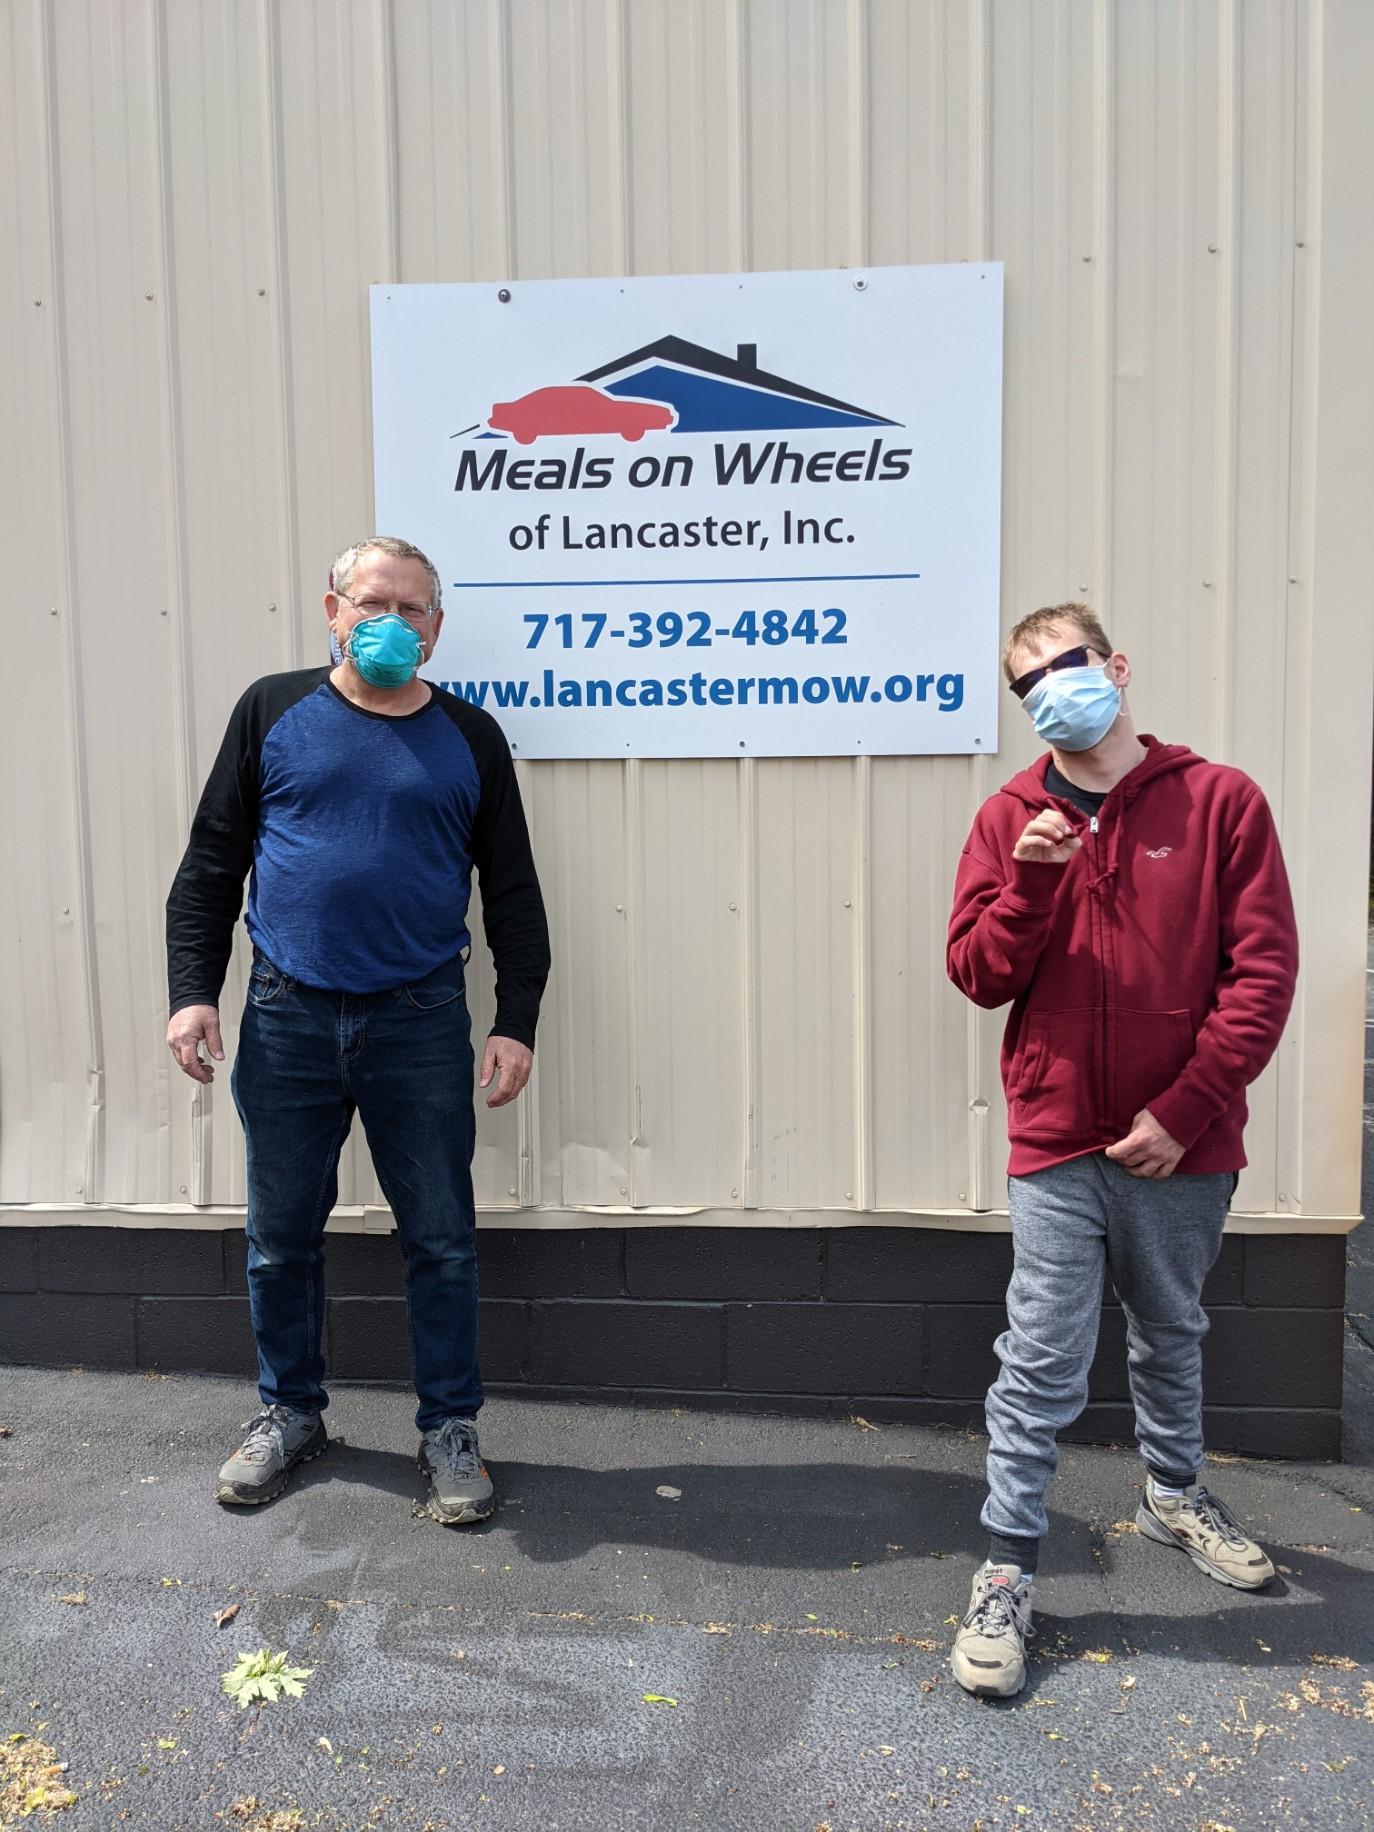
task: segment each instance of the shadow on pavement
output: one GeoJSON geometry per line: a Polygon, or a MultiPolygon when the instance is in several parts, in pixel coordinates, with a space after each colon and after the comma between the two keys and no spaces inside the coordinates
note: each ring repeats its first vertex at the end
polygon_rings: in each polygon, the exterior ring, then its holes
{"type": "MultiPolygon", "coordinates": [[[[447,1531],[457,1547],[504,1541],[503,1553],[545,1566],[577,1561],[600,1549],[640,1549],[749,1570],[844,1571],[901,1566],[913,1612],[936,1596],[946,1613],[962,1612],[971,1570],[985,1547],[977,1516],[983,1495],[982,1479],[958,1472],[824,1463],[721,1466],[673,1463],[619,1470],[510,1461],[491,1465],[500,1500],[496,1515],[478,1527],[447,1531]]],[[[1374,1631],[1374,1573],[1324,1551],[1272,1547],[1282,1572],[1266,1593],[1239,1592],[1214,1583],[1180,1555],[1104,1525],[1098,1528],[1053,1512],[1042,1568],[1041,1598],[1050,1603],[1061,1585],[1075,1598],[1087,1576],[1098,1599],[1105,1584],[1110,1606],[1057,1615],[1038,1607],[1031,1691],[1098,1648],[1114,1659],[1140,1651],[1180,1661],[1263,1668],[1305,1663],[1321,1651],[1355,1654],[1374,1631]]],[[[337,1444],[296,1485],[320,1493],[305,1537],[320,1548],[331,1539],[329,1483],[357,1483],[417,1501],[423,1488],[411,1457],[337,1444]]],[[[345,1510],[336,1517],[342,1535],[349,1534],[345,1510]]]]}

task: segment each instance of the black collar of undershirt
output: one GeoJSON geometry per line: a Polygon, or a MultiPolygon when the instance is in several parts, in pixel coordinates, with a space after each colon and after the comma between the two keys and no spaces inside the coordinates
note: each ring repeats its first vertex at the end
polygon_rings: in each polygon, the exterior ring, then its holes
{"type": "Polygon", "coordinates": [[[1044,785],[1047,792],[1068,801],[1080,811],[1091,816],[1097,814],[1110,791],[1097,792],[1084,789],[1073,783],[1059,771],[1051,758],[1046,771],[1044,785]]]}
{"type": "Polygon", "coordinates": [[[400,724],[419,718],[432,709],[437,702],[437,696],[431,686],[429,701],[409,713],[390,715],[360,706],[344,695],[326,675],[322,684],[334,697],[351,711],[366,718],[378,720],[390,724],[400,724]]]}

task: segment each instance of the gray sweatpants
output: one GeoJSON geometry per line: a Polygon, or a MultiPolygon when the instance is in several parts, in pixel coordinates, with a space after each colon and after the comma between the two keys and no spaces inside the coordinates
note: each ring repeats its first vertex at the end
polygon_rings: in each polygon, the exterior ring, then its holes
{"type": "Polygon", "coordinates": [[[1007,1300],[1009,1327],[995,1345],[1002,1371],[986,1398],[989,1492],[981,1522],[991,1533],[1039,1537],[1048,1530],[1043,1497],[1057,1465],[1056,1434],[1080,1415],[1088,1396],[1088,1373],[1098,1337],[1104,1275],[1108,1270],[1126,1315],[1130,1382],[1140,1454],[1156,1470],[1192,1477],[1203,1465],[1201,1344],[1209,1324],[1200,1300],[1204,1280],[1220,1249],[1223,1226],[1235,1182],[1233,1173],[1173,1176],[1161,1181],[1136,1178],[1099,1153],[1008,1180],[1015,1260],[1007,1300]]]}

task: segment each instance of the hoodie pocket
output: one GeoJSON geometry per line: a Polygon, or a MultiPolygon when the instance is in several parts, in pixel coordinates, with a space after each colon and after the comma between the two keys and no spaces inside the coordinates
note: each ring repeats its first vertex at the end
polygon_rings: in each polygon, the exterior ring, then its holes
{"type": "Polygon", "coordinates": [[[1112,1012],[1112,1077],[1111,1117],[1125,1135],[1136,1114],[1170,1089],[1194,1052],[1195,1036],[1189,1010],[1146,1011],[1117,1008],[1112,1012]]]}
{"type": "Polygon", "coordinates": [[[1085,1137],[1093,1131],[1093,1094],[1097,1015],[1090,1007],[1036,1012],[1028,1015],[1024,1040],[1016,1058],[1013,1083],[1009,1090],[1009,1129],[1014,1137],[1054,1136],[1085,1137]]]}

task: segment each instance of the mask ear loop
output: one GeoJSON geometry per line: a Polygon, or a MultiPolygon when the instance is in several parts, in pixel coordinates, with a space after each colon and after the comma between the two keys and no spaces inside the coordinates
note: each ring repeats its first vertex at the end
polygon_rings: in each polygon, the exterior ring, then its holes
{"type": "MultiPolygon", "coordinates": [[[[338,637],[335,620],[329,624],[331,661],[335,667],[342,666],[345,660],[345,654],[338,637]]],[[[331,565],[328,575],[328,588],[331,594],[335,592],[335,583],[334,570],[331,565]]]]}

